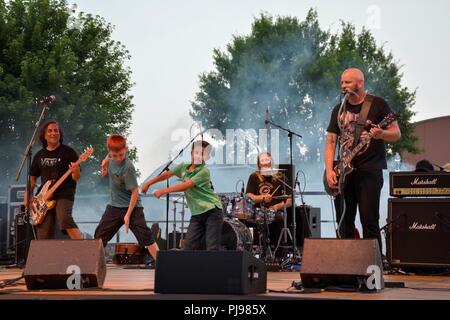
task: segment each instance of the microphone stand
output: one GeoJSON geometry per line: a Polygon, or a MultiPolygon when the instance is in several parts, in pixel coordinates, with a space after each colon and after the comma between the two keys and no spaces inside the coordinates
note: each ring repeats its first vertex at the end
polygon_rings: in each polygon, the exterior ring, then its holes
{"type": "MultiPolygon", "coordinates": [[[[300,257],[297,247],[296,238],[296,232],[295,209],[295,185],[293,179],[293,175],[290,179],[291,184],[290,188],[292,201],[292,205],[293,218],[292,220],[293,248],[294,251],[292,259],[294,263],[296,259],[298,262],[300,257]]],[[[291,171],[293,168],[293,137],[296,136],[299,138],[302,138],[302,136],[289,129],[283,127],[273,122],[269,118],[265,122],[266,125],[270,125],[288,133],[289,142],[290,148],[290,161],[291,171]]]]}
{"type": "MultiPolygon", "coordinates": [[[[26,191],[27,199],[26,208],[24,214],[24,223],[28,223],[29,213],[31,201],[31,198],[33,194],[31,188],[31,176],[32,154],[32,148],[36,138],[38,130],[45,116],[45,114],[49,109],[47,101],[38,102],[36,99],[36,105],[41,104],[42,108],[40,115],[35,125],[34,131],[28,143],[25,148],[23,155],[16,177],[16,182],[18,182],[22,174],[23,169],[25,165],[25,161],[27,163],[26,176],[26,191]]],[[[33,236],[36,240],[36,235],[33,227],[33,236]]],[[[26,232],[26,239],[30,238],[28,232],[26,232]]],[[[16,253],[16,259],[17,257],[17,251],[16,253]]],[[[18,261],[15,262],[18,263],[18,261]]]]}
{"type": "MultiPolygon", "coordinates": [[[[308,237],[309,239],[312,235],[312,231],[310,223],[310,221],[306,207],[305,200],[304,202],[303,192],[301,188],[300,184],[298,180],[298,172],[300,171],[297,171],[295,181],[295,186],[298,186],[300,198],[300,200],[302,204],[303,209],[306,223],[308,228],[308,237]]],[[[305,230],[303,228],[302,233],[304,235],[303,231],[305,230]]]]}
{"type": "MultiPolygon", "coordinates": [[[[158,176],[162,174],[163,172],[168,171],[169,171],[170,166],[174,163],[174,161],[180,157],[183,153],[194,141],[198,136],[203,135],[204,131],[202,131],[194,136],[185,147],[182,148],[175,157],[168,162],[158,175],[158,176]]],[[[166,245],[166,250],[169,250],[169,233],[168,228],[169,222],[170,200],[170,194],[166,194],[166,225],[166,240],[167,238],[166,245]]],[[[167,179],[166,183],[166,187],[169,188],[169,179],[167,179]]]]}

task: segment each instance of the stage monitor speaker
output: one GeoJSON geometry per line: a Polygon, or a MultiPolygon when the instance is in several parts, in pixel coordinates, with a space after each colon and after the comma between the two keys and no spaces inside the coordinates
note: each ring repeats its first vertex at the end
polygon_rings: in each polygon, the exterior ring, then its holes
{"type": "MultiPolygon", "coordinates": [[[[296,243],[299,248],[303,248],[305,238],[321,238],[321,209],[313,207],[306,205],[301,205],[296,207],[296,243]]],[[[287,220],[289,229],[292,230],[292,215],[290,210],[287,220]]],[[[288,239],[288,244],[292,243],[289,237],[288,239]]]]}
{"type": "Polygon", "coordinates": [[[155,279],[155,293],[162,293],[195,294],[244,294],[265,293],[267,285],[267,272],[265,264],[261,261],[253,257],[249,252],[243,251],[159,251],[156,264],[155,279]]]}
{"type": "Polygon", "coordinates": [[[384,289],[383,270],[382,261],[378,243],[376,239],[305,239],[301,271],[300,273],[303,286],[306,288],[326,288],[332,286],[343,286],[347,285],[359,288],[374,289],[384,289]],[[367,286],[368,279],[371,285],[367,286]]]}
{"type": "Polygon", "coordinates": [[[388,213],[389,231],[387,234],[387,254],[390,265],[399,266],[430,267],[450,267],[450,198],[409,198],[392,198],[388,200],[388,213]]]}
{"type": "Polygon", "coordinates": [[[31,243],[27,260],[24,272],[25,281],[28,289],[68,289],[67,279],[71,276],[79,272],[80,278],[81,288],[92,287],[102,288],[106,274],[106,265],[103,245],[101,240],[33,240],[31,243]]]}

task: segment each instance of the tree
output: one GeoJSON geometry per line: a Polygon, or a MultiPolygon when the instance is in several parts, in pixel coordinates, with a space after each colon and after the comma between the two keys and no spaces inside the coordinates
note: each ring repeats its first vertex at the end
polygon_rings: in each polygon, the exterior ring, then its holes
{"type": "MultiPolygon", "coordinates": [[[[386,99],[392,109],[401,115],[400,125],[402,132],[402,140],[388,147],[390,152],[417,151],[415,144],[416,140],[410,120],[414,113],[412,109],[416,94],[401,86],[400,68],[395,61],[392,54],[386,54],[383,48],[377,46],[371,33],[364,29],[358,35],[351,24],[342,23],[342,29],[337,35],[320,29],[317,13],[311,9],[303,22],[294,17],[273,17],[265,13],[254,20],[250,35],[234,36],[224,52],[216,49],[213,53],[215,70],[200,75],[200,89],[192,103],[191,115],[194,120],[201,121],[205,128],[217,128],[223,132],[228,128],[263,128],[265,109],[269,108],[272,120],[303,135],[303,139],[296,142],[294,153],[297,162],[313,164],[317,167],[317,162],[322,162],[325,132],[330,118],[331,110],[340,100],[340,77],[343,70],[349,67],[359,67],[365,72],[367,80],[366,85],[368,90],[386,99]]],[[[280,132],[280,150],[288,150],[287,139],[283,139],[280,132]]],[[[287,161],[289,153],[280,154],[280,161],[287,161]]]]}
{"type": "MultiPolygon", "coordinates": [[[[24,148],[33,130],[40,111],[35,105],[35,98],[52,94],[57,97],[56,103],[52,104],[46,119],[55,119],[60,123],[65,135],[64,142],[72,146],[79,152],[91,144],[95,150],[95,157],[84,165],[81,183],[92,189],[97,185],[99,160],[106,154],[105,138],[111,133],[127,134],[133,109],[132,97],[128,93],[133,84],[130,79],[131,71],[123,65],[130,57],[129,53],[120,42],[112,40],[113,27],[102,18],[81,12],[77,14],[64,0],[12,0],[7,3],[0,0],[0,149],[0,173],[3,182],[0,187],[3,194],[7,185],[13,183],[24,148]]],[[[35,144],[34,153],[39,149],[35,144]]]]}

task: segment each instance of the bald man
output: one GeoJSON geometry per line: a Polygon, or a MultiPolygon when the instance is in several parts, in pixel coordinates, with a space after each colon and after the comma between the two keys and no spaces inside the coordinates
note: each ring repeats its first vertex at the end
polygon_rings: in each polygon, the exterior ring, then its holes
{"type": "MultiPolygon", "coordinates": [[[[336,188],[338,182],[333,167],[338,141],[342,145],[347,145],[351,150],[354,145],[354,138],[359,140],[373,137],[368,146],[359,154],[353,160],[354,171],[347,177],[344,189],[344,195],[346,207],[343,221],[339,230],[342,237],[351,238],[355,237],[355,221],[357,209],[359,209],[361,223],[363,230],[363,237],[369,239],[373,238],[377,239],[381,250],[381,238],[379,224],[379,209],[380,195],[383,184],[383,175],[382,170],[387,168],[385,142],[394,142],[399,140],[401,136],[397,121],[393,123],[385,130],[375,126],[368,131],[363,130],[358,138],[355,133],[356,126],[364,102],[369,96],[365,90],[365,80],[363,72],[355,67],[344,71],[341,77],[341,88],[343,92],[349,90],[350,94],[345,106],[345,110],[338,123],[339,104],[334,107],[327,131],[325,153],[325,162],[327,182],[330,188],[336,188]]],[[[368,123],[377,124],[392,111],[386,101],[379,97],[372,95],[373,100],[367,116],[368,123]]],[[[335,200],[338,223],[341,219],[342,204],[340,195],[335,200]]]]}

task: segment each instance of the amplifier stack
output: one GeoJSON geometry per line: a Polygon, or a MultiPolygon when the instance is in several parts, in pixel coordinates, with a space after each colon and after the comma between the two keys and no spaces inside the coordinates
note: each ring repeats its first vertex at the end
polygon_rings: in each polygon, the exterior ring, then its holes
{"type": "Polygon", "coordinates": [[[390,264],[394,266],[437,267],[450,267],[450,173],[436,172],[390,172],[390,194],[393,198],[388,199],[388,213],[389,231],[387,235],[387,253],[390,264]]]}

